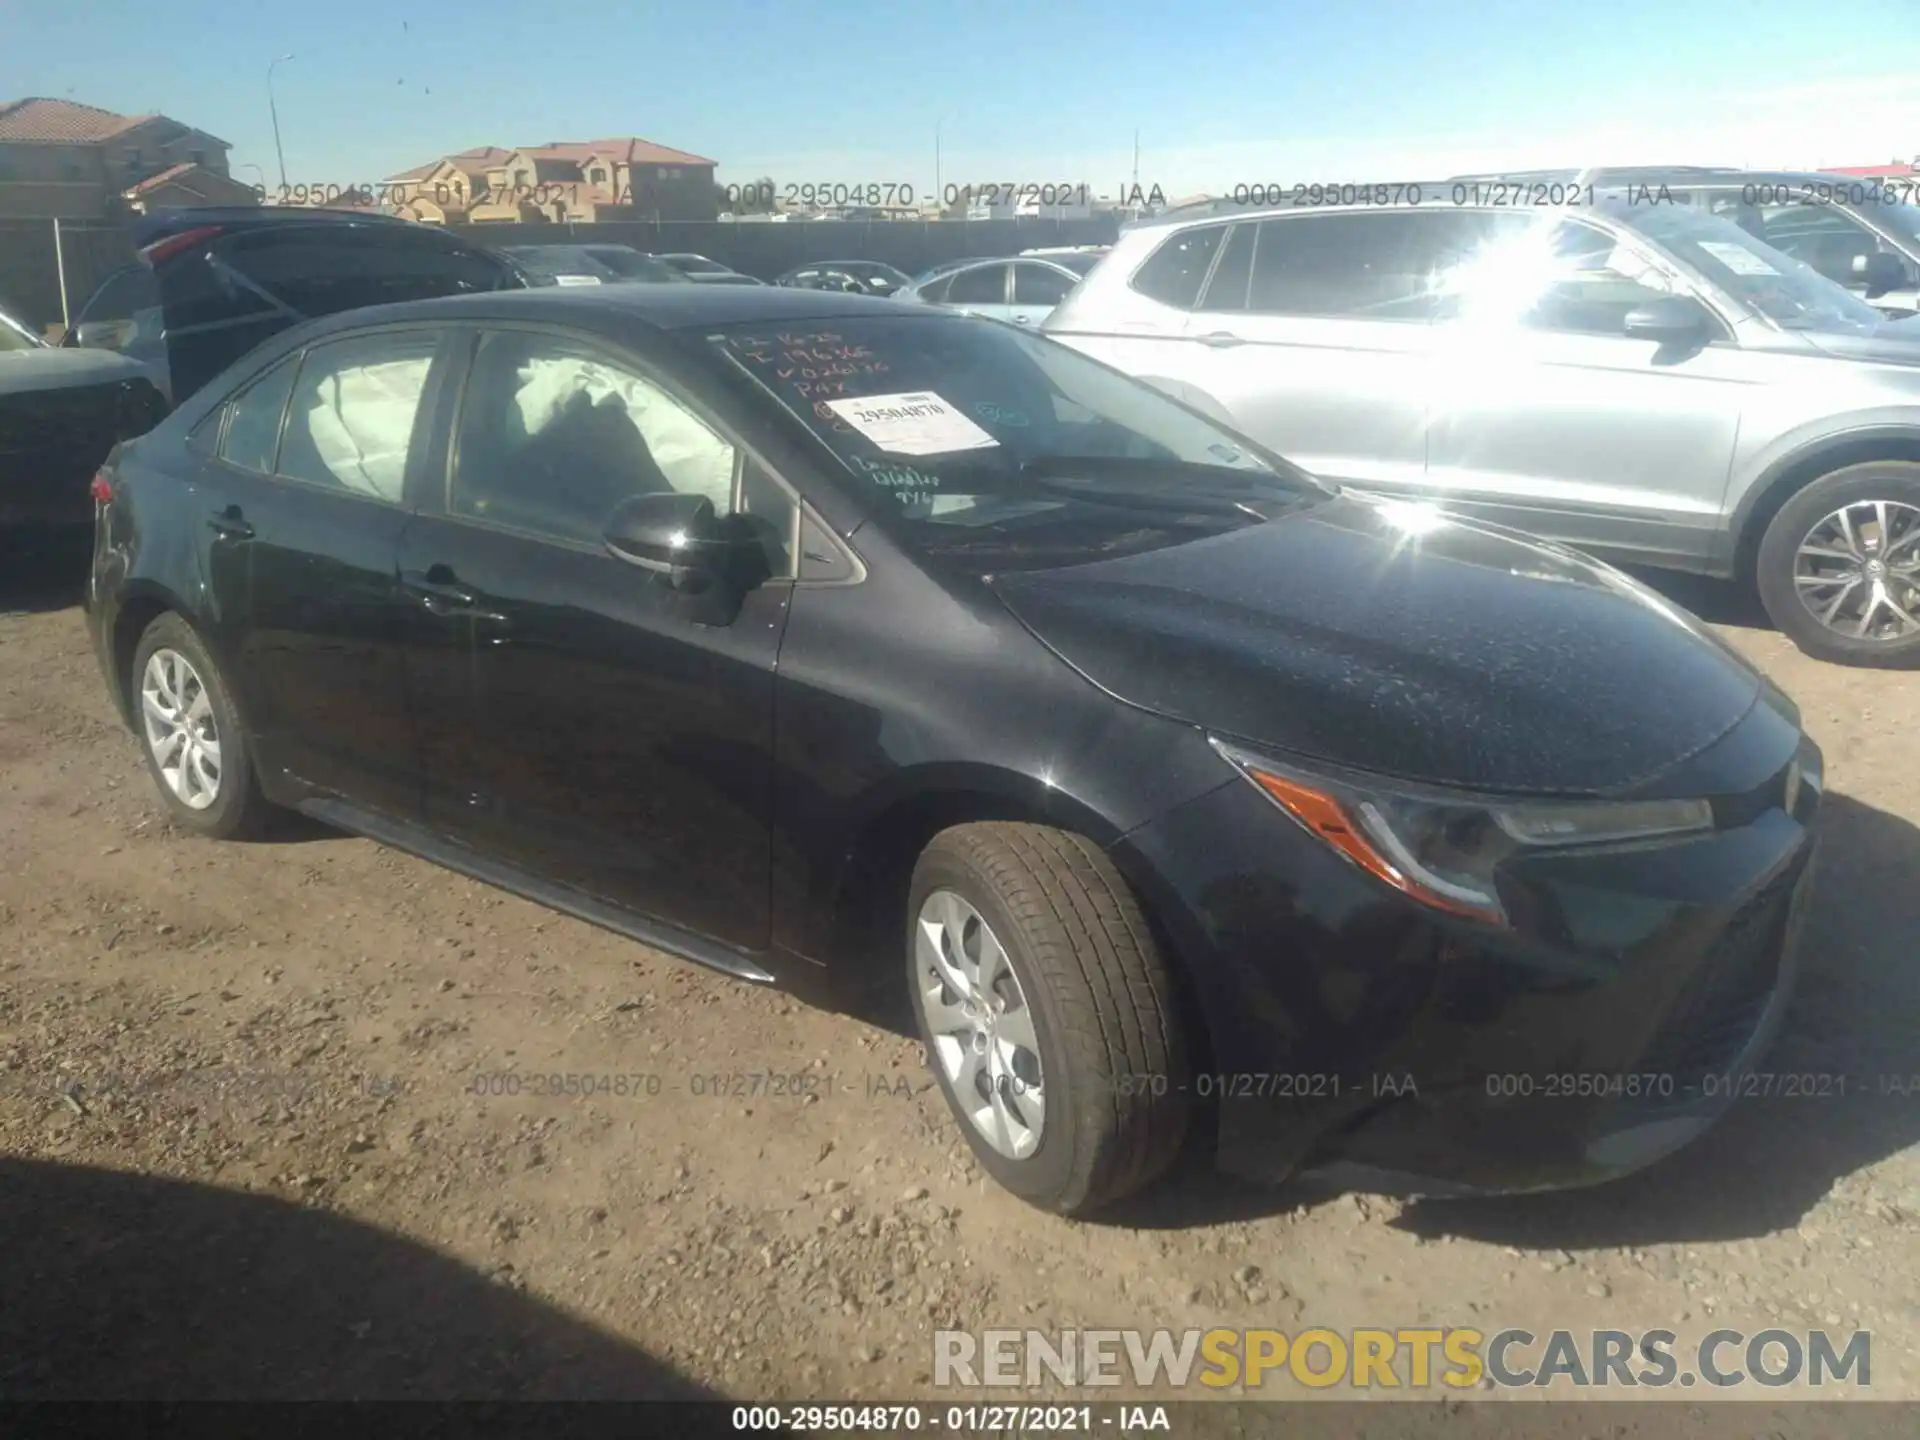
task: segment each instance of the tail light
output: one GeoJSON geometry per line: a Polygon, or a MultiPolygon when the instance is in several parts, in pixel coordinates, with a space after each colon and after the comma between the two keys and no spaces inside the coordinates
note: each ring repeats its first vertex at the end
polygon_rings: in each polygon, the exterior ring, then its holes
{"type": "Polygon", "coordinates": [[[222,227],[217,225],[191,228],[166,237],[144,248],[140,253],[142,259],[150,266],[156,266],[165,260],[195,245],[211,239],[222,233],[222,227]]]}
{"type": "Polygon", "coordinates": [[[107,469],[97,471],[91,482],[90,491],[93,500],[98,504],[105,505],[113,500],[113,488],[107,469]]]}

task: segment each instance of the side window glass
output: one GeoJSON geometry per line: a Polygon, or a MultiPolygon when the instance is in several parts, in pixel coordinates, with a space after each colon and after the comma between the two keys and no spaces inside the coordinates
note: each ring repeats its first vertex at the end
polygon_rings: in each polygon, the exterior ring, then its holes
{"type": "Polygon", "coordinates": [[[1030,264],[1018,264],[1013,267],[1014,281],[1014,303],[1019,305],[1052,306],[1059,304],[1078,281],[1074,278],[1048,266],[1030,264]]]}
{"type": "Polygon", "coordinates": [[[1265,220],[1259,224],[1247,305],[1249,310],[1270,314],[1385,320],[1428,320],[1437,313],[1437,278],[1458,262],[1458,252],[1475,242],[1474,217],[1456,212],[1402,213],[1376,211],[1315,215],[1305,214],[1265,220]]]}
{"type": "Polygon", "coordinates": [[[945,299],[948,304],[984,304],[997,305],[1006,303],[1006,266],[995,265],[960,271],[949,282],[945,299]]]}
{"type": "Polygon", "coordinates": [[[950,277],[941,276],[936,278],[920,288],[918,292],[920,298],[927,303],[945,303],[947,290],[950,283],[950,277]]]}
{"type": "MultiPolygon", "coordinates": [[[[281,362],[227,403],[231,413],[220,448],[220,459],[230,464],[258,472],[273,472],[280,437],[281,423],[299,366],[298,354],[281,362]]],[[[217,429],[219,410],[209,417],[212,429],[217,429]]]]}
{"type": "Polygon", "coordinates": [[[1846,213],[1830,205],[1789,205],[1764,207],[1759,213],[1760,226],[1742,225],[1769,244],[1795,258],[1836,283],[1857,287],[1861,282],[1854,270],[1855,263],[1873,255],[1879,248],[1876,238],[1846,213]]]}
{"type": "Polygon", "coordinates": [[[1232,226],[1218,264],[1207,284],[1206,293],[1197,308],[1210,312],[1237,312],[1246,310],[1257,228],[1252,222],[1232,226]]]}
{"type": "Polygon", "coordinates": [[[797,507],[787,493],[734,446],[668,393],[637,373],[561,337],[500,331],[486,336],[474,361],[460,416],[447,509],[455,515],[507,525],[558,540],[599,547],[606,522],[620,502],[641,494],[670,492],[703,494],[731,529],[762,541],[775,576],[791,575],[797,507]]]}
{"type": "Polygon", "coordinates": [[[1539,300],[1525,318],[1530,327],[1564,332],[1618,336],[1623,333],[1626,314],[1638,307],[1676,292],[1666,273],[1644,254],[1589,225],[1569,222],[1558,225],[1550,238],[1548,281],[1539,300]]]}
{"type": "Polygon", "coordinates": [[[295,386],[276,469],[288,477],[398,503],[403,499],[405,471],[416,418],[436,347],[436,338],[430,334],[364,335],[309,348],[295,386]]]}
{"type": "Polygon", "coordinates": [[[1192,309],[1214,255],[1228,227],[1219,225],[1182,231],[1170,236],[1140,268],[1132,278],[1131,287],[1145,296],[1178,309],[1192,309]]]}

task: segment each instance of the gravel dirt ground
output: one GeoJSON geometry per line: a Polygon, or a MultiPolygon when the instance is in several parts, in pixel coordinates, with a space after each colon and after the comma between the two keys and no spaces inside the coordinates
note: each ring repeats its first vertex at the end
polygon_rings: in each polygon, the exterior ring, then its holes
{"type": "Polygon", "coordinates": [[[0,599],[0,1323],[0,1394],[260,1397],[721,1395],[758,1401],[933,1398],[931,1332],[938,1326],[1520,1326],[1530,1329],[1870,1329],[1874,1397],[1920,1399],[1920,675],[1838,669],[1807,661],[1716,586],[1665,582],[1799,699],[1830,766],[1823,869],[1796,1007],[1769,1069],[1849,1076],[1846,1099],[1748,1099],[1703,1141],[1643,1174],[1591,1192],[1417,1205],[1188,1176],[1105,1224],[1068,1224],[1028,1209],[984,1180],[901,1034],[737,984],[357,838],[293,824],[274,843],[212,844],[170,831],[95,672],[70,559],[15,568],[0,599]],[[700,1093],[696,1077],[748,1071],[833,1077],[817,1098],[700,1093]],[[475,1093],[502,1074],[626,1077],[625,1092],[573,1097],[475,1093]]]}

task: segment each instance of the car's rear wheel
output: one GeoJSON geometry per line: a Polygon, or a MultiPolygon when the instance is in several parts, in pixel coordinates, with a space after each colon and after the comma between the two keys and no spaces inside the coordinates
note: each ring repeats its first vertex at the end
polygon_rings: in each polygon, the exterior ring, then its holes
{"type": "Polygon", "coordinates": [[[1920,666],[1920,464],[1888,461],[1851,466],[1820,478],[1790,497],[1768,525],[1757,555],[1756,584],[1771,619],[1806,653],[1820,659],[1861,666],[1904,668],[1920,666]]]}
{"type": "Polygon", "coordinates": [[[1136,898],[1100,848],[1071,833],[1037,825],[993,822],[960,826],[938,834],[919,858],[910,889],[906,946],[913,1005],[931,1067],[972,1151],[1000,1184],[1035,1205],[1070,1216],[1100,1209],[1146,1186],[1168,1168],[1184,1142],[1191,1111],[1189,1048],[1179,1017],[1175,983],[1136,898]]]}
{"type": "Polygon", "coordinates": [[[240,718],[229,686],[198,636],[182,617],[169,612],[155,619],[141,636],[130,671],[136,723],[146,761],[171,822],[184,829],[213,838],[239,838],[258,832],[273,808],[259,789],[240,718]]]}

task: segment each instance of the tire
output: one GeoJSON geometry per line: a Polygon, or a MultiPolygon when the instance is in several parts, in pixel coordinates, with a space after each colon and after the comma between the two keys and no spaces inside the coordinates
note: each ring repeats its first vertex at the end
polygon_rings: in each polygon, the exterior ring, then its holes
{"type": "Polygon", "coordinates": [[[1907,526],[1920,527],[1920,464],[1881,460],[1848,467],[1817,479],[1790,497],[1770,522],[1757,552],[1755,583],[1770,618],[1805,653],[1819,659],[1856,666],[1903,669],[1920,667],[1920,568],[1920,531],[1907,526]],[[1847,548],[1828,517],[1848,513],[1861,563],[1801,555],[1802,546],[1812,540],[1824,549],[1847,548]],[[1849,634],[1863,595],[1875,606],[1867,636],[1849,634]],[[1809,606],[1839,596],[1838,628],[1825,622],[1809,606]],[[1874,502],[1882,502],[1888,510],[1887,535],[1874,536],[1874,502]],[[1911,612],[1912,620],[1901,635],[1889,603],[1911,612]],[[1867,588],[1877,578],[1887,599],[1877,602],[1867,588]],[[1856,574],[1864,577],[1841,596],[1845,576],[1856,574]],[[1890,543],[1895,549],[1884,561],[1877,558],[1890,543]],[[1823,583],[1803,584],[1802,577],[1823,583]]]}
{"type": "Polygon", "coordinates": [[[239,712],[223,673],[189,623],[171,611],[156,618],[143,633],[136,648],[128,680],[137,736],[149,771],[171,823],[192,833],[216,839],[248,838],[263,832],[274,809],[260,790],[239,712]],[[182,699],[189,716],[192,745],[202,756],[201,764],[188,764],[179,749],[181,726],[161,722],[160,712],[181,713],[175,699],[182,699]],[[161,754],[181,761],[177,769],[187,772],[185,785],[170,776],[161,754]],[[173,745],[155,739],[162,732],[173,734],[173,745]],[[196,712],[196,700],[203,693],[207,704],[196,712]],[[215,760],[207,764],[209,738],[215,760]],[[205,782],[210,774],[215,782],[209,790],[205,782]],[[157,708],[148,704],[150,688],[157,708]]]}
{"type": "Polygon", "coordinates": [[[1075,834],[1031,824],[994,822],[959,826],[938,834],[918,859],[910,887],[905,951],[912,1003],[928,1061],[964,1136],[985,1169],[1005,1188],[1038,1207],[1069,1216],[1094,1212],[1142,1189],[1164,1173],[1182,1149],[1191,1117],[1190,1047],[1179,1016],[1176,983],[1136,898],[1100,848],[1075,834]],[[953,1069],[968,1048],[953,1039],[955,1022],[972,1023],[941,1002],[963,994],[943,981],[938,936],[957,934],[963,957],[992,956],[981,929],[1005,955],[1017,988],[998,987],[1005,1011],[993,1017],[988,1060],[1010,1047],[1013,1059],[988,1086],[1004,1102],[1000,1107],[953,1069]],[[987,1137],[997,1110],[1013,1117],[997,1134],[1016,1141],[1010,1148],[987,1137]],[[1038,1073],[1021,1055],[1030,1034],[1038,1073]]]}

